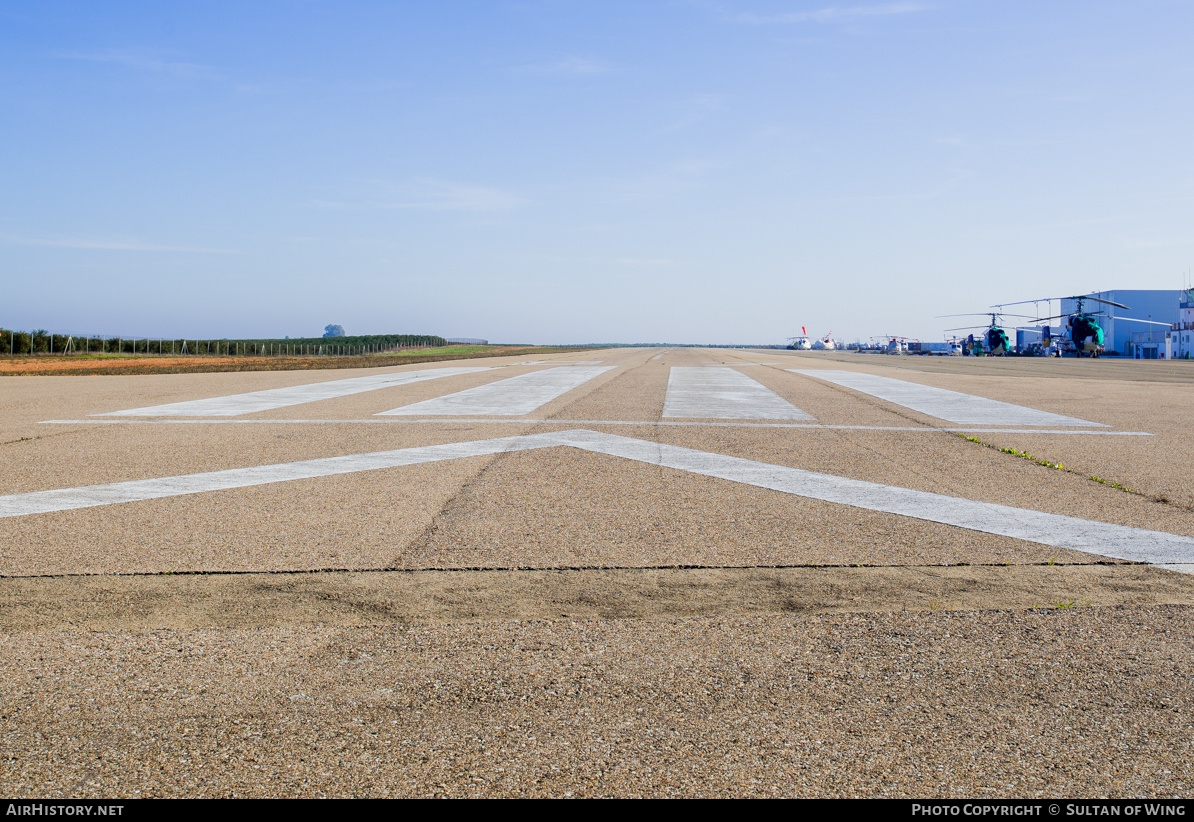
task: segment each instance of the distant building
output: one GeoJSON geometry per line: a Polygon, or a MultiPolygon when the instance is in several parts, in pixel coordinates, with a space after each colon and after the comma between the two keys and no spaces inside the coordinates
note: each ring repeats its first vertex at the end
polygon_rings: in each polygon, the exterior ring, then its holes
{"type": "Polygon", "coordinates": [[[446,343],[451,344],[487,345],[489,344],[488,340],[472,338],[446,338],[446,343]]]}
{"type": "MultiPolygon", "coordinates": [[[[1085,302],[1084,311],[1094,314],[1105,335],[1105,351],[1114,351],[1127,356],[1135,356],[1132,349],[1133,335],[1156,330],[1164,331],[1161,325],[1150,325],[1145,322],[1130,322],[1134,319],[1172,325],[1179,322],[1179,303],[1188,298],[1189,293],[1179,289],[1169,290],[1119,290],[1092,292],[1092,296],[1127,305],[1128,309],[1117,308],[1090,301],[1085,302]],[[1105,316],[1096,316],[1105,308],[1105,316]]],[[[1076,300],[1066,299],[1061,301],[1061,314],[1071,314],[1077,310],[1076,300]]]]}
{"type": "Polygon", "coordinates": [[[1179,318],[1170,331],[1171,340],[1172,356],[1187,359],[1194,358],[1194,287],[1179,292],[1180,296],[1179,307],[1179,318]]]}
{"type": "Polygon", "coordinates": [[[1043,326],[1030,326],[1015,328],[1016,340],[1015,344],[1018,351],[1025,351],[1031,345],[1040,345],[1045,340],[1043,326]]]}
{"type": "Polygon", "coordinates": [[[1132,332],[1127,355],[1135,359],[1165,359],[1173,356],[1171,339],[1169,330],[1150,330],[1146,331],[1132,332]]]}

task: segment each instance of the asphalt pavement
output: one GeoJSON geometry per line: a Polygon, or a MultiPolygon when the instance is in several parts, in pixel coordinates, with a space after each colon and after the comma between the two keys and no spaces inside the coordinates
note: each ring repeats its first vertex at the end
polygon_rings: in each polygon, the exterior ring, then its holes
{"type": "Polygon", "coordinates": [[[789,351],[642,348],[347,371],[6,378],[0,385],[0,669],[4,681],[0,791],[29,796],[1189,796],[1194,731],[1188,663],[1194,649],[1193,365],[1179,363],[922,357],[789,351]]]}

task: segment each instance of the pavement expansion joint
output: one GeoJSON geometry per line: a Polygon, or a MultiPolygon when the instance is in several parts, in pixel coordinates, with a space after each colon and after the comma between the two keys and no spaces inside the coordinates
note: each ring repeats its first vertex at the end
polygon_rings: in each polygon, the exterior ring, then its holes
{"type": "Polygon", "coordinates": [[[1083,562],[988,562],[889,564],[863,563],[817,563],[738,565],[667,564],[653,565],[540,565],[494,566],[352,567],[246,569],[199,569],[160,571],[35,574],[0,574],[0,580],[130,578],[198,577],[344,574],[389,574],[412,575],[428,573],[505,573],[635,571],[732,570],[736,571],[757,570],[880,569],[902,569],[933,568],[937,569],[1063,567],[1087,568],[1094,567],[1151,567],[1167,569],[1173,564],[1107,560],[1083,562]]]}
{"type": "MultiPolygon", "coordinates": [[[[1189,512],[1194,512],[1194,505],[1175,502],[1163,494],[1149,494],[1137,488],[1132,488],[1120,482],[1066,468],[1061,461],[1040,458],[1024,450],[998,446],[981,440],[977,437],[956,433],[959,438],[1016,458],[1025,460],[1033,464],[1054,470],[1096,483],[1105,487],[1162,505],[1189,512]]],[[[985,433],[980,430],[970,433],[985,433]]]]}

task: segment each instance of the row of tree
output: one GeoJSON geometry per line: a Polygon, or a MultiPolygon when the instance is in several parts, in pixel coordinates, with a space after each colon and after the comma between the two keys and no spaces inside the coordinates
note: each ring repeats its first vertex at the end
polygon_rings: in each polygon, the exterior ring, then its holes
{"type": "Polygon", "coordinates": [[[45,330],[21,331],[0,328],[0,353],[13,355],[86,353],[187,355],[200,354],[243,356],[361,354],[425,347],[439,347],[447,344],[443,337],[432,335],[393,334],[275,339],[201,339],[131,338],[98,336],[84,337],[50,333],[45,330]]]}

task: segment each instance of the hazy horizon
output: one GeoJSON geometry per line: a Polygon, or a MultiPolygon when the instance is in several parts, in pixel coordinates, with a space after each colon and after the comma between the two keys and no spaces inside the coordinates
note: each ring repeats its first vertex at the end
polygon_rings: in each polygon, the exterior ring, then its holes
{"type": "Polygon", "coordinates": [[[0,133],[0,265],[6,287],[0,326],[88,334],[229,338],[319,336],[330,322],[353,334],[408,333],[545,344],[583,341],[778,344],[802,332],[851,342],[885,334],[938,340],[952,323],[935,315],[979,312],[996,303],[1113,289],[1182,288],[1194,266],[1194,114],[1188,106],[1194,3],[1186,2],[753,2],[528,0],[524,2],[263,2],[254,4],[13,2],[0,7],[0,94],[8,124],[0,133]]]}

